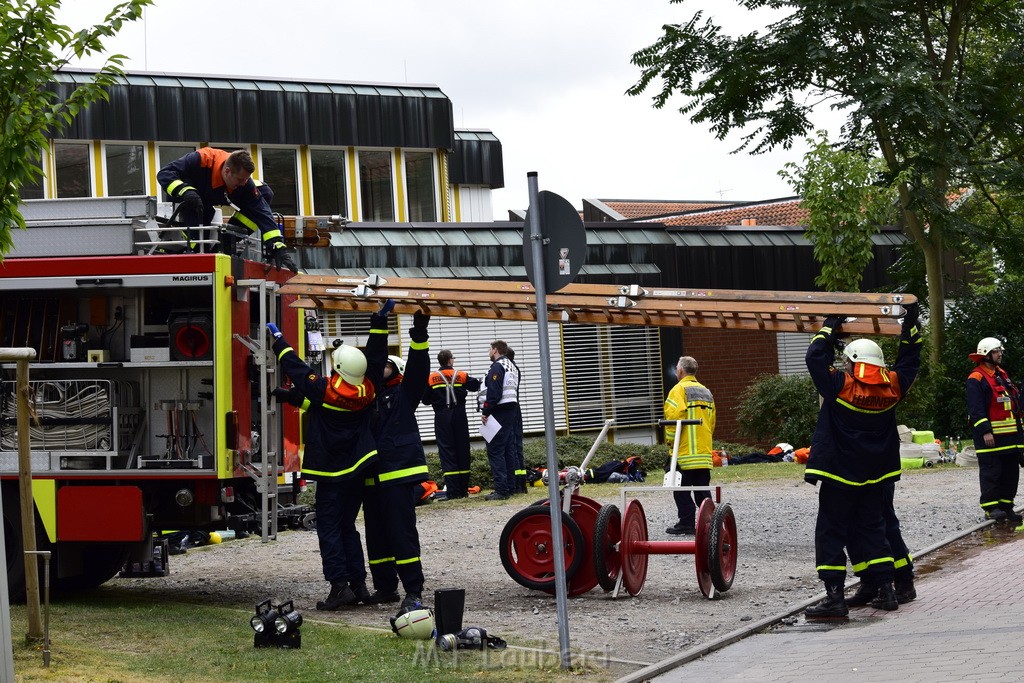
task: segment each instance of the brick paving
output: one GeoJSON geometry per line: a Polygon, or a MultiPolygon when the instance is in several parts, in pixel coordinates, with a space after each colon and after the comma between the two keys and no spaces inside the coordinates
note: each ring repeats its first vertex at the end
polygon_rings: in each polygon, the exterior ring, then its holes
{"type": "Polygon", "coordinates": [[[891,613],[865,608],[852,609],[849,623],[827,626],[805,622],[801,616],[792,625],[779,625],[652,678],[659,683],[700,680],[713,681],[882,681],[1015,681],[1024,679],[1024,534],[988,529],[976,532],[973,547],[944,554],[942,567],[934,568],[923,562],[916,583],[918,598],[891,613]]]}

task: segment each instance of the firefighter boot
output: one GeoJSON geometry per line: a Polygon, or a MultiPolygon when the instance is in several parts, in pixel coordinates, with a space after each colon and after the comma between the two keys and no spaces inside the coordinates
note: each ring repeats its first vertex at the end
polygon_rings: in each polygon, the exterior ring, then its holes
{"type": "Polygon", "coordinates": [[[999,508],[992,508],[986,512],[986,519],[993,520],[997,522],[1005,521],[1007,517],[1006,511],[999,508]]]}
{"type": "Polygon", "coordinates": [[[407,592],[400,606],[401,609],[417,609],[422,607],[422,597],[420,593],[411,592],[407,592]]]}
{"type": "Polygon", "coordinates": [[[349,586],[359,603],[364,604],[370,604],[369,601],[371,597],[364,580],[360,580],[356,581],[354,580],[349,582],[349,586]]]}
{"type": "Polygon", "coordinates": [[[844,597],[844,587],[842,583],[826,584],[826,597],[814,605],[808,607],[805,611],[805,618],[809,620],[844,620],[848,618],[849,610],[844,597]]]}
{"type": "Polygon", "coordinates": [[[862,580],[857,590],[853,595],[846,599],[847,606],[851,608],[860,607],[867,605],[876,598],[878,591],[878,587],[867,579],[862,580]]]}
{"type": "Polygon", "coordinates": [[[912,576],[910,578],[902,579],[897,578],[894,584],[895,593],[898,604],[906,604],[916,599],[917,595],[912,576]]]}
{"type": "Polygon", "coordinates": [[[342,607],[356,604],[358,599],[350,586],[346,582],[338,581],[332,583],[331,591],[325,600],[317,602],[315,609],[325,611],[333,611],[342,607]]]}
{"type": "Polygon", "coordinates": [[[899,605],[894,588],[893,583],[889,581],[878,584],[877,595],[869,604],[872,608],[889,611],[897,610],[899,605]]]}
{"type": "Polygon", "coordinates": [[[381,604],[398,602],[401,599],[397,591],[390,591],[376,590],[363,602],[366,604],[381,604]]]}

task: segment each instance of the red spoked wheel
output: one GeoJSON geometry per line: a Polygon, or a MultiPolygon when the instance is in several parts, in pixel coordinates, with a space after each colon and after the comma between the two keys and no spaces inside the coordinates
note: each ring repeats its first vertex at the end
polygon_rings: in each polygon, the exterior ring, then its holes
{"type": "MultiPolygon", "coordinates": [[[[506,572],[518,583],[530,589],[555,591],[554,551],[549,507],[543,506],[531,506],[516,513],[503,528],[499,543],[499,554],[506,572]]],[[[571,581],[583,562],[585,554],[585,542],[579,526],[570,516],[562,512],[562,537],[567,581],[571,581]]]]}
{"type": "Polygon", "coordinates": [[[709,551],[710,530],[715,507],[714,502],[709,498],[705,498],[697,511],[695,529],[695,542],[694,546],[695,566],[699,588],[705,597],[711,597],[714,586],[708,561],[709,551]]]}
{"type": "MultiPolygon", "coordinates": [[[[738,549],[735,517],[730,505],[723,503],[715,509],[711,519],[707,550],[708,566],[714,587],[719,591],[724,592],[730,589],[734,579],[736,570],[738,549]]],[[[697,546],[698,552],[701,546],[697,546]]]]}
{"type": "MultiPolygon", "coordinates": [[[[584,558],[575,574],[569,577],[567,595],[574,596],[585,593],[597,586],[599,582],[592,563],[587,561],[593,554],[594,541],[592,534],[601,505],[595,500],[579,495],[572,495],[570,507],[570,515],[579,528],[583,537],[583,544],[579,546],[579,552],[584,558]]],[[[550,510],[550,501],[545,499],[542,503],[545,511],[550,510]]],[[[541,589],[554,595],[555,590],[553,582],[551,588],[541,589]]]]}
{"type": "Polygon", "coordinates": [[[621,570],[621,563],[620,544],[622,536],[622,518],[619,509],[614,504],[606,504],[599,510],[594,527],[593,542],[593,564],[598,584],[606,591],[613,590],[621,570]]]}
{"type": "Polygon", "coordinates": [[[635,542],[643,542],[648,540],[648,530],[644,510],[639,500],[629,500],[627,505],[622,526],[622,536],[620,544],[621,566],[624,587],[631,596],[637,596],[642,590],[647,576],[649,556],[645,553],[632,552],[631,544],[635,542]]]}

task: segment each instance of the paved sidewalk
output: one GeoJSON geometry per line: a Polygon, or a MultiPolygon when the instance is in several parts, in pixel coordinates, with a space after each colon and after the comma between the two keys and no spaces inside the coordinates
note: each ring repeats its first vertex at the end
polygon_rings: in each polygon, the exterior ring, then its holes
{"type": "Polygon", "coordinates": [[[796,624],[777,626],[767,632],[755,635],[653,678],[660,683],[679,681],[801,681],[816,680],[898,681],[902,682],[1024,680],[1024,533],[988,529],[978,532],[978,545],[944,560],[943,567],[933,572],[921,572],[916,581],[917,599],[890,613],[866,608],[852,609],[849,623],[825,626],[798,618],[796,624]]]}

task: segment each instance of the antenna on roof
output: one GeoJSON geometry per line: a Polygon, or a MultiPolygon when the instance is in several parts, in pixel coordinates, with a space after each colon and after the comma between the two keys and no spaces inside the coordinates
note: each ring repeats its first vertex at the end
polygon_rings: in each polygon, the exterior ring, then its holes
{"type": "Polygon", "coordinates": [[[717,193],[719,197],[719,201],[724,199],[724,194],[732,190],[731,188],[727,189],[722,189],[720,185],[719,191],[718,189],[717,193]]]}

